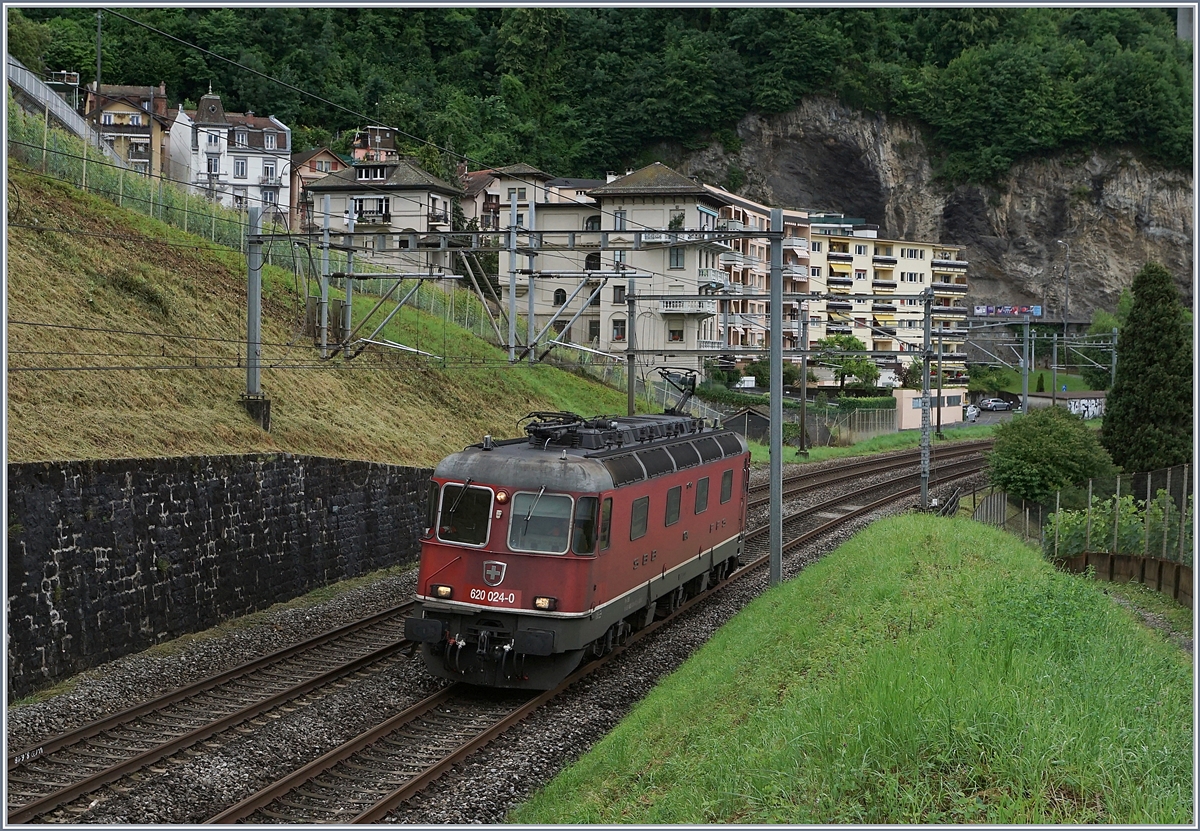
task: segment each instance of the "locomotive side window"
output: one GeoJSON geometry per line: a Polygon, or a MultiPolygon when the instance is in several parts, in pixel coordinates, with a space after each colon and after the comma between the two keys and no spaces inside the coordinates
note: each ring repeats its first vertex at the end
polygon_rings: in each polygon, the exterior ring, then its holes
{"type": "Polygon", "coordinates": [[[612,506],[613,502],[612,498],[606,498],[603,502],[601,508],[599,532],[599,547],[600,551],[605,551],[610,547],[611,533],[612,506]]]}
{"type": "Polygon", "coordinates": [[[566,495],[546,495],[544,486],[538,493],[516,493],[512,499],[508,540],[509,547],[514,550],[562,554],[567,552],[572,510],[572,499],[566,495]]]}
{"type": "Polygon", "coordinates": [[[669,526],[678,522],[680,514],[681,486],[677,486],[670,489],[667,494],[666,506],[665,525],[669,526]]]}
{"type": "Polygon", "coordinates": [[[694,511],[697,515],[703,512],[707,509],[709,489],[709,477],[704,477],[697,482],[695,496],[695,506],[694,511]]]}
{"type": "Polygon", "coordinates": [[[576,554],[594,554],[596,545],[596,530],[599,499],[595,497],[580,497],[577,502],[574,525],[572,533],[572,551],[576,554]]]}
{"type": "Polygon", "coordinates": [[[649,497],[647,496],[635,500],[632,504],[632,513],[630,533],[630,541],[635,540],[640,538],[647,533],[649,506],[649,497]]]}
{"type": "Polygon", "coordinates": [[[436,481],[430,481],[427,499],[425,528],[422,537],[427,538],[432,537],[436,523],[439,487],[436,481]]]}
{"type": "Polygon", "coordinates": [[[469,482],[462,484],[448,484],[442,489],[441,512],[438,534],[440,540],[470,545],[484,545],[487,541],[490,524],[492,493],[489,489],[469,486],[469,482]]]}
{"type": "Polygon", "coordinates": [[[733,474],[733,470],[731,469],[724,472],[722,476],[721,491],[720,500],[722,504],[729,502],[732,496],[733,474]]]}

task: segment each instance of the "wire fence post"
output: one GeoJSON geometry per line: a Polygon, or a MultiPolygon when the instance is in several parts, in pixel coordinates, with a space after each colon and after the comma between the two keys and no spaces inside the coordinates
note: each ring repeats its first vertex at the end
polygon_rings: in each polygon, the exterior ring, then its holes
{"type": "Polygon", "coordinates": [[[1151,496],[1152,474],[1147,472],[1146,493],[1144,516],[1144,547],[1143,552],[1144,556],[1149,556],[1150,529],[1151,511],[1151,496]]]}
{"type": "Polygon", "coordinates": [[[1167,472],[1166,485],[1167,499],[1165,500],[1163,524],[1163,537],[1161,551],[1161,558],[1166,560],[1167,540],[1169,533],[1169,524],[1171,508],[1173,505],[1173,497],[1171,489],[1171,479],[1173,468],[1168,467],[1167,472]]]}
{"type": "Polygon", "coordinates": [[[1111,548],[1111,553],[1116,554],[1119,548],[1119,542],[1118,538],[1119,530],[1120,506],[1120,493],[1121,475],[1117,475],[1115,493],[1113,506],[1114,520],[1114,536],[1111,548]]]}
{"type": "Polygon", "coordinates": [[[1092,524],[1092,508],[1093,480],[1089,478],[1088,482],[1087,511],[1085,539],[1085,552],[1089,552],[1091,548],[1090,543],[1092,524]]]}
{"type": "Polygon", "coordinates": [[[1187,504],[1187,487],[1189,471],[1189,465],[1185,464],[1183,467],[1183,486],[1181,492],[1181,503],[1182,507],[1179,525],[1180,526],[1179,535],[1178,560],[1182,562],[1184,558],[1186,530],[1186,526],[1188,513],[1187,504]]]}
{"type": "Polygon", "coordinates": [[[1061,491],[1056,491],[1055,519],[1054,528],[1054,551],[1055,559],[1057,559],[1059,554],[1060,524],[1061,524],[1060,508],[1061,504],[1061,491]]]}

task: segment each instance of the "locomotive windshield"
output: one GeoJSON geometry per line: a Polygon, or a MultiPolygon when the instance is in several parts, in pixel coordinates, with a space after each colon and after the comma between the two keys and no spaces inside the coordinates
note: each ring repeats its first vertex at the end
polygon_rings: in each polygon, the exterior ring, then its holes
{"type": "Polygon", "coordinates": [[[463,484],[446,484],[442,491],[442,507],[438,535],[440,540],[471,545],[484,545],[487,541],[491,508],[492,493],[489,489],[471,486],[469,481],[463,484]]]}
{"type": "Polygon", "coordinates": [[[566,553],[571,518],[572,500],[568,496],[546,494],[544,488],[536,493],[518,493],[513,496],[512,502],[508,543],[511,549],[516,550],[551,553],[566,553]]]}

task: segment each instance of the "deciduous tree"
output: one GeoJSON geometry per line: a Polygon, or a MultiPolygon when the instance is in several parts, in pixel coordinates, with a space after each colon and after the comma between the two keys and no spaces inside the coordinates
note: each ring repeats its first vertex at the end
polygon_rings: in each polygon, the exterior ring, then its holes
{"type": "Polygon", "coordinates": [[[1048,503],[1056,490],[1114,472],[1112,461],[1092,430],[1085,425],[1082,419],[1060,406],[1034,408],[1026,415],[998,424],[994,431],[995,445],[988,459],[990,481],[995,485],[1012,495],[1037,502],[1048,503]]]}

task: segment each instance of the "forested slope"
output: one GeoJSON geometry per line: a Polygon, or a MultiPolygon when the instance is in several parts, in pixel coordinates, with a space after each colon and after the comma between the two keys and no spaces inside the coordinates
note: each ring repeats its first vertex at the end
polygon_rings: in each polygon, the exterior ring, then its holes
{"type": "MultiPolygon", "coordinates": [[[[856,108],[915,119],[926,128],[936,171],[950,182],[993,180],[1019,158],[1058,149],[1133,144],[1164,165],[1190,168],[1192,148],[1192,43],[1176,40],[1174,9],[1128,8],[641,9],[627,8],[274,8],[263,9],[127,8],[103,13],[103,80],[107,83],[166,83],[171,101],[196,100],[211,84],[231,109],[271,113],[297,128],[298,146],[330,142],[333,132],[371,121],[397,126],[417,140],[428,140],[489,166],[525,161],[559,175],[595,175],[645,160],[646,149],[665,140],[693,150],[715,142],[736,150],[735,126],[744,115],[786,113],[808,94],[831,95],[856,108]],[[230,60],[287,83],[290,87],[235,66],[230,60]]],[[[40,8],[10,13],[10,50],[30,66],[81,71],[85,79],[95,76],[96,13],[93,9],[40,8]]]]}

